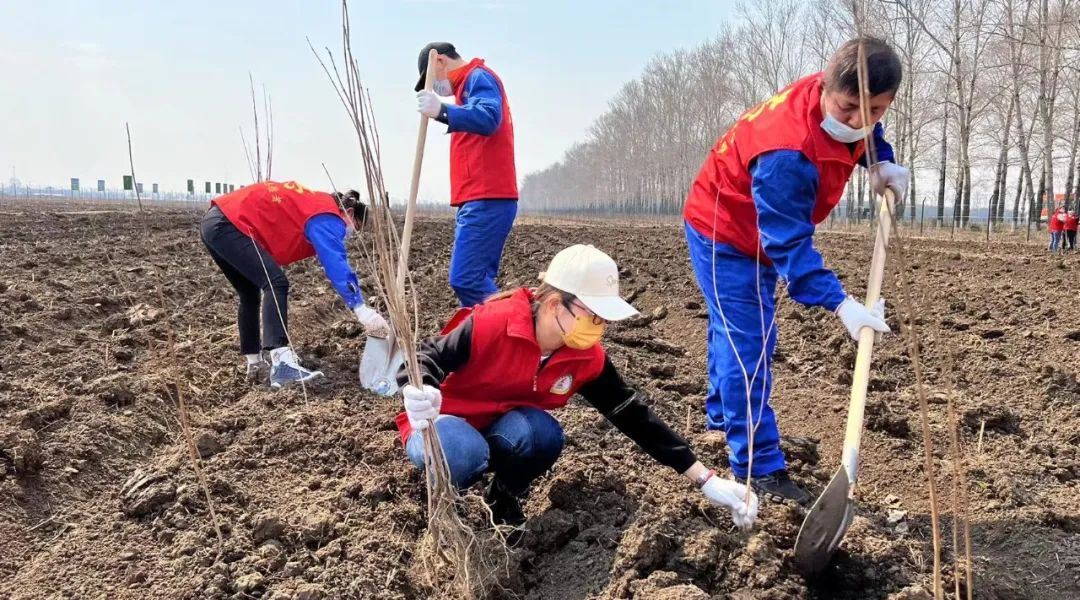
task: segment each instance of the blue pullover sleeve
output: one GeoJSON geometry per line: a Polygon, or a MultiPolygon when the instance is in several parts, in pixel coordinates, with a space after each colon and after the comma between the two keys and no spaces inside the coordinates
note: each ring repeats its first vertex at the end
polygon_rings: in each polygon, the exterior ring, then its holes
{"type": "Polygon", "coordinates": [[[813,244],[814,225],[811,220],[816,201],[819,175],[815,166],[800,152],[789,150],[780,150],[761,154],[750,167],[752,196],[758,213],[758,223],[764,252],[787,282],[788,292],[793,299],[807,306],[820,306],[833,312],[847,296],[836,274],[826,268],[822,257],[813,244]]]}
{"type": "Polygon", "coordinates": [[[464,83],[464,93],[465,103],[461,105],[447,104],[447,133],[462,132],[488,136],[494,134],[501,124],[503,115],[502,93],[496,78],[484,68],[475,68],[464,83]]]}
{"type": "MultiPolygon", "coordinates": [[[[876,155],[877,162],[891,162],[895,163],[895,156],[892,146],[884,138],[884,126],[879,122],[874,127],[872,135],[872,139],[874,143],[876,155]]],[[[862,167],[867,167],[868,154],[864,152],[858,162],[862,167]]]]}
{"type": "Polygon", "coordinates": [[[330,214],[319,214],[310,218],[305,226],[305,235],[315,249],[317,257],[324,269],[328,279],[349,308],[352,309],[364,303],[358,279],[348,262],[345,245],[346,225],[340,217],[330,214]]]}

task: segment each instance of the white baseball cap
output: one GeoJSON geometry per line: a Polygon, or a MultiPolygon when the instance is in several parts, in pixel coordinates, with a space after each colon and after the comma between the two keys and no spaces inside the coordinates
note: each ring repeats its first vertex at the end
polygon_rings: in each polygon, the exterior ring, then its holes
{"type": "Polygon", "coordinates": [[[622,299],[619,294],[619,274],[617,265],[611,257],[591,245],[578,244],[567,248],[557,253],[553,258],[546,271],[540,277],[541,281],[553,287],[576,296],[587,309],[606,321],[618,321],[637,315],[638,311],[631,305],[622,299]]]}

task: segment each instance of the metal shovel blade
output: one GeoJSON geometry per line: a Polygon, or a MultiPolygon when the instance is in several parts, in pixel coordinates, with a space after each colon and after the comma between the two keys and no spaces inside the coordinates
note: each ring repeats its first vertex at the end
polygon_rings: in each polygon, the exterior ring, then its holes
{"type": "Polygon", "coordinates": [[[846,469],[842,466],[810,509],[801,527],[796,541],[794,555],[795,565],[799,572],[806,576],[817,574],[828,565],[836,549],[851,523],[854,514],[853,503],[849,497],[851,485],[846,469]]]}
{"type": "Polygon", "coordinates": [[[365,347],[359,365],[359,377],[362,387],[381,395],[388,396],[398,391],[397,374],[404,362],[404,357],[392,333],[388,338],[367,337],[365,347]]]}

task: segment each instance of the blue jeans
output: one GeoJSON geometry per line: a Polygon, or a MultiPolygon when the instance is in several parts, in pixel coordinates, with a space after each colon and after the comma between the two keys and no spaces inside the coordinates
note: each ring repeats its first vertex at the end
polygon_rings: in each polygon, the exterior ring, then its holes
{"type": "Polygon", "coordinates": [[[518,208],[516,200],[493,199],[469,201],[457,209],[455,237],[449,268],[450,284],[463,307],[469,307],[478,304],[497,291],[496,281],[504,245],[513,225],[518,208]]]}
{"type": "MultiPolygon", "coordinates": [[[[505,490],[516,495],[524,493],[532,481],[547,472],[559,457],[564,445],[563,431],[558,422],[544,410],[524,407],[514,409],[504,414],[481,432],[460,417],[449,415],[439,415],[435,424],[450,471],[453,484],[459,489],[468,488],[489,470],[493,471],[505,490]]],[[[417,468],[424,469],[424,447],[421,432],[413,432],[405,445],[408,456],[417,468]]]]}
{"type": "Polygon", "coordinates": [[[1050,236],[1049,251],[1057,251],[1061,243],[1062,232],[1058,231],[1050,231],[1050,236]]]}
{"type": "Polygon", "coordinates": [[[716,243],[686,224],[685,233],[696,278],[706,301],[709,316],[708,353],[709,388],[706,399],[707,429],[723,429],[728,444],[731,469],[737,477],[746,477],[749,463],[749,444],[747,428],[748,384],[753,423],[757,425],[753,443],[753,476],[762,476],[785,468],[785,458],[779,446],[779,434],[774,411],[768,403],[772,385],[771,365],[777,339],[775,324],[775,291],[778,275],[774,267],[761,264],[726,244],[716,243]]]}

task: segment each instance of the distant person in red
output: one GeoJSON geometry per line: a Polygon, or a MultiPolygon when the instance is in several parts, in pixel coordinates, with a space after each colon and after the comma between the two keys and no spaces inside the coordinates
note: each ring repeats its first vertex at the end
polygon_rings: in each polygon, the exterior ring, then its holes
{"type": "Polygon", "coordinates": [[[454,243],[449,266],[449,281],[462,307],[472,307],[497,291],[496,282],[504,246],[516,218],[518,194],[515,165],[513,121],[505,87],[493,70],[480,58],[464,59],[450,42],[433,42],[423,47],[418,59],[419,79],[416,85],[418,112],[445,125],[450,136],[450,162],[451,206],[457,209],[454,243]],[[423,90],[427,73],[429,52],[436,49],[434,90],[423,90]],[[452,97],[452,101],[443,102],[442,97],[452,97]]]}
{"type": "Polygon", "coordinates": [[[366,208],[356,191],[334,194],[310,190],[293,181],[282,182],[264,181],[240,189],[215,199],[201,222],[201,233],[204,244],[239,296],[238,325],[241,351],[246,357],[246,369],[249,380],[262,380],[268,369],[271,389],[320,377],[323,373],[303,368],[290,346],[287,333],[289,283],[281,267],[316,255],[328,278],[348,307],[357,317],[369,336],[386,337],[390,327],[379,313],[364,303],[358,279],[348,262],[345,239],[364,223],[366,208]],[[262,316],[262,333],[260,337],[260,304],[262,316]]]}
{"type": "Polygon", "coordinates": [[[1065,212],[1063,207],[1059,207],[1052,214],[1048,222],[1048,227],[1050,235],[1050,241],[1048,250],[1051,252],[1057,252],[1061,247],[1062,243],[1062,234],[1064,229],[1065,219],[1065,212]]]}
{"type": "Polygon", "coordinates": [[[1067,244],[1067,249],[1070,251],[1075,251],[1076,245],[1076,239],[1079,219],[1078,218],[1075,210],[1070,209],[1065,216],[1063,225],[1067,244]]]}

